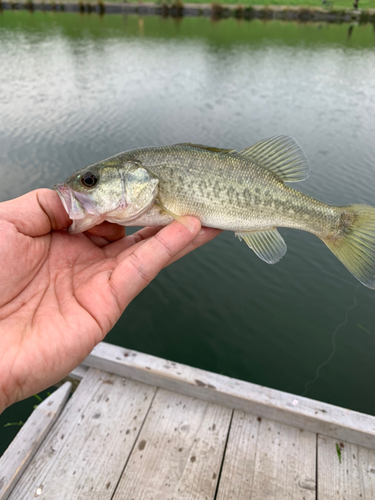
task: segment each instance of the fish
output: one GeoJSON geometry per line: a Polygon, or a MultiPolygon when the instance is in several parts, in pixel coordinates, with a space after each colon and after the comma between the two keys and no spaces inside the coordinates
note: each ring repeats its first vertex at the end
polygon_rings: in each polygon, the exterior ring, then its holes
{"type": "Polygon", "coordinates": [[[307,231],[319,237],[349,271],[366,287],[375,289],[375,207],[358,204],[342,206],[331,205],[309,196],[293,188],[289,184],[305,180],[309,175],[310,169],[309,162],[303,150],[295,139],[284,134],[265,139],[243,150],[224,149],[191,143],[184,143],[167,146],[147,147],[126,151],[81,169],[74,173],[62,184],[57,184],[55,188],[72,222],[68,230],[72,234],[83,232],[105,221],[127,226],[163,226],[188,215],[197,217],[203,226],[232,231],[252,249],[259,258],[269,264],[276,264],[287,251],[286,243],[277,228],[284,227],[307,231]]]}

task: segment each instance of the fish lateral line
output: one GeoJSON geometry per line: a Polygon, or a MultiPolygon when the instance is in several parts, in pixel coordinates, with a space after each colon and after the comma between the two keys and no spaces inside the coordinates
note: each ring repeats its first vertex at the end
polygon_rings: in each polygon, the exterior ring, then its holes
{"type": "Polygon", "coordinates": [[[286,135],[269,137],[239,152],[191,143],[136,149],[124,152],[75,172],[62,184],[57,185],[56,189],[68,214],[74,221],[69,230],[73,234],[84,231],[104,220],[123,225],[167,225],[174,219],[184,225],[184,217],[179,214],[196,216],[204,226],[233,231],[263,260],[271,265],[278,262],[286,252],[286,244],[276,228],[285,227],[307,231],[319,237],[352,274],[367,287],[375,289],[375,208],[367,205],[331,206],[296,190],[284,183],[297,182],[308,178],[310,166],[306,156],[296,140],[286,135]]]}

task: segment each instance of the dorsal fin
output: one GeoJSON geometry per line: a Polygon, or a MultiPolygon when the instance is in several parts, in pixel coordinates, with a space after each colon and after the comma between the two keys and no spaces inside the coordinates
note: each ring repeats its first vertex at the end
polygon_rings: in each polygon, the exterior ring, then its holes
{"type": "Polygon", "coordinates": [[[286,182],[297,182],[306,179],[309,175],[310,168],[308,159],[296,140],[289,136],[281,135],[265,139],[248,148],[237,153],[242,156],[262,167],[270,170],[282,180],[286,182]]]}
{"type": "Polygon", "coordinates": [[[224,149],[208,146],[192,143],[179,143],[181,144],[176,144],[176,146],[188,146],[205,150],[212,152],[225,154],[229,154],[236,153],[236,150],[230,149],[224,149]]]}

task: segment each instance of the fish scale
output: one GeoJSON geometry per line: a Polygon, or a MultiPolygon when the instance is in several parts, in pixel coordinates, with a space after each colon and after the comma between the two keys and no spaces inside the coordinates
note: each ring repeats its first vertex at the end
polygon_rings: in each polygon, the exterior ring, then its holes
{"type": "MultiPolygon", "coordinates": [[[[250,231],[280,227],[288,227],[301,229],[321,235],[331,230],[332,225],[336,225],[339,217],[336,207],[332,207],[287,186],[271,172],[245,159],[220,153],[200,152],[191,152],[192,161],[190,157],[184,163],[184,158],[178,155],[180,163],[178,165],[172,147],[160,148],[160,158],[165,160],[170,156],[170,161],[165,168],[148,162],[150,150],[134,150],[131,155],[135,159],[139,159],[143,166],[159,179],[159,199],[165,207],[179,215],[194,215],[199,217],[203,225],[222,229],[234,231],[250,231]],[[207,188],[202,190],[202,175],[207,188]],[[179,188],[177,197],[176,190],[177,183],[179,188]],[[221,168],[217,168],[218,163],[221,168]]],[[[195,148],[190,146],[180,146],[186,152],[186,156],[195,148]]]]}
{"type": "Polygon", "coordinates": [[[332,206],[293,189],[286,183],[299,182],[309,176],[309,163],[303,151],[293,138],[286,136],[276,136],[262,141],[240,152],[190,143],[130,150],[75,172],[65,182],[55,187],[73,223],[69,230],[73,233],[83,232],[105,220],[119,224],[131,226],[154,226],[165,225],[183,216],[192,215],[198,218],[202,225],[235,232],[261,259],[270,264],[276,263],[286,253],[286,244],[276,228],[285,227],[307,231],[319,237],[356,278],[369,288],[375,288],[375,209],[366,205],[332,206]]]}

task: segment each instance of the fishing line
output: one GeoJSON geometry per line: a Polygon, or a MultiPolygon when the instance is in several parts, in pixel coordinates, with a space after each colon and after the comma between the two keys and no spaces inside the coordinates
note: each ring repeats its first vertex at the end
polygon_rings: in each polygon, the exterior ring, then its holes
{"type": "Polygon", "coordinates": [[[305,395],[307,391],[309,386],[313,384],[318,380],[321,369],[325,366],[331,361],[334,356],[336,352],[336,337],[340,329],[344,327],[348,322],[348,312],[355,308],[357,304],[357,300],[355,294],[360,284],[359,282],[354,289],[353,294],[353,302],[345,311],[344,320],[338,325],[336,327],[332,334],[331,340],[332,346],[332,350],[330,354],[327,359],[320,364],[317,368],[315,373],[315,377],[311,380],[310,380],[305,383],[304,390],[301,396],[305,395]]]}

